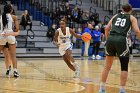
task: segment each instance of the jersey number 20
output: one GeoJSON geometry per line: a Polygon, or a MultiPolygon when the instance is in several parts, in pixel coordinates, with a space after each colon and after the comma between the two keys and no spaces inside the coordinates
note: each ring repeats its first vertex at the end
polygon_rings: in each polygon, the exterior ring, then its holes
{"type": "Polygon", "coordinates": [[[124,27],[126,23],[126,19],[117,18],[117,20],[115,24],[115,26],[119,26],[124,27]]]}

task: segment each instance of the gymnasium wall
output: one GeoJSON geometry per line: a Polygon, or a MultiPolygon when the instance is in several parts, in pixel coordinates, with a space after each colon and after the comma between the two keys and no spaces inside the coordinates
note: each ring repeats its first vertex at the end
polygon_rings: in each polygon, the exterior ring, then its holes
{"type": "Polygon", "coordinates": [[[140,0],[129,0],[129,2],[132,6],[134,8],[140,8],[140,0]]]}

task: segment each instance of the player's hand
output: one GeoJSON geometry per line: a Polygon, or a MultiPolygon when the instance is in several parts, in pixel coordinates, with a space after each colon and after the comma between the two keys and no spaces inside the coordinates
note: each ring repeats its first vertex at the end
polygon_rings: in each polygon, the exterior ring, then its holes
{"type": "Polygon", "coordinates": [[[5,37],[5,32],[2,32],[0,35],[4,37],[5,37]]]}
{"type": "Polygon", "coordinates": [[[58,43],[56,46],[59,48],[60,44],[58,43]]]}
{"type": "Polygon", "coordinates": [[[5,32],[4,36],[6,37],[7,36],[12,36],[13,32],[5,32]]]}

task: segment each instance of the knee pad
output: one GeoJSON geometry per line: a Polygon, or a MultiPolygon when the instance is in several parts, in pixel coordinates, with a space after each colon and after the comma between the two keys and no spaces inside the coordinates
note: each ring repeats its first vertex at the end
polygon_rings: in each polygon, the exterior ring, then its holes
{"type": "Polygon", "coordinates": [[[119,57],[121,66],[121,71],[128,71],[128,69],[129,57],[119,57]]]}

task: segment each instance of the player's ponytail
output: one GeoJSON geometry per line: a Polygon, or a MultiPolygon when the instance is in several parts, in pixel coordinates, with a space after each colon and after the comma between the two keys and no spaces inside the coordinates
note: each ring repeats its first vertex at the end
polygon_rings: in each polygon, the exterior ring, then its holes
{"type": "Polygon", "coordinates": [[[3,27],[5,27],[8,22],[6,17],[6,13],[4,12],[2,15],[2,19],[3,27]]]}
{"type": "Polygon", "coordinates": [[[7,13],[11,13],[12,9],[12,6],[9,4],[8,4],[4,6],[4,11],[2,15],[2,19],[3,27],[5,27],[8,22],[6,15],[7,13]]]}

